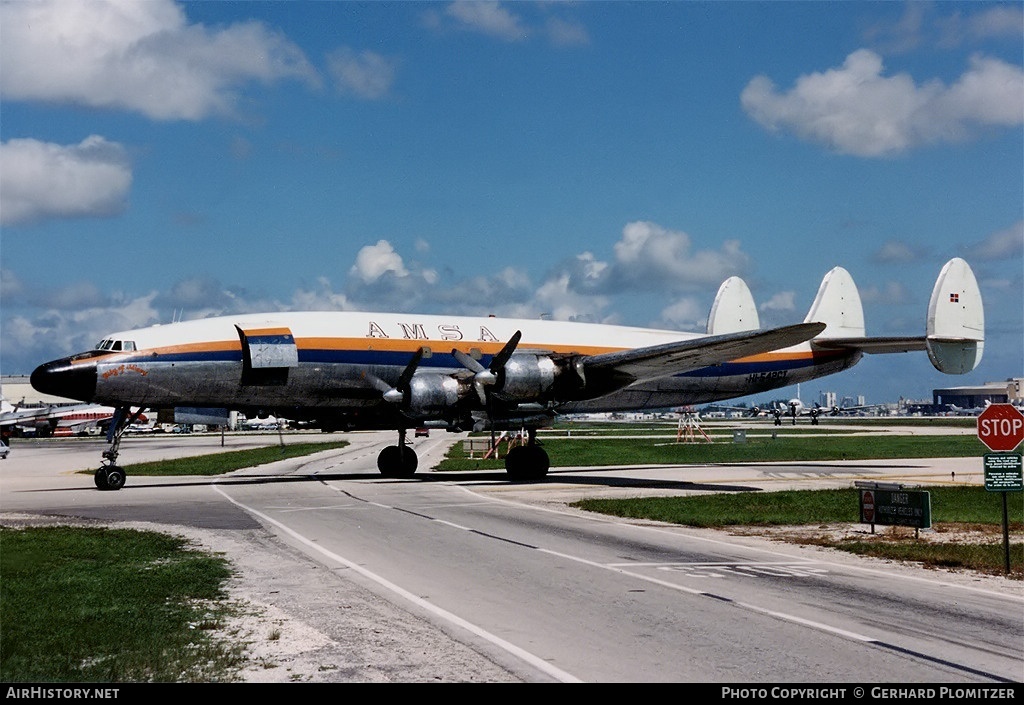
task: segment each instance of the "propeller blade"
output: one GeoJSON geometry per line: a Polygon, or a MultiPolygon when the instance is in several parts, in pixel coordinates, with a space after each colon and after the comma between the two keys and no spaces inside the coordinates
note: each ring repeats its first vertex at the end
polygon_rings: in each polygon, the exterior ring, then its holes
{"type": "Polygon", "coordinates": [[[473,357],[457,349],[453,349],[451,354],[455,357],[458,362],[468,369],[476,373],[482,372],[486,369],[473,357]]]}
{"type": "Polygon", "coordinates": [[[490,370],[495,373],[502,369],[514,352],[522,336],[521,331],[516,331],[499,353],[492,358],[490,370]]]}
{"type": "Polygon", "coordinates": [[[411,379],[415,372],[424,353],[423,347],[420,347],[414,355],[403,372],[396,387],[397,390],[403,392],[408,389],[411,379]]]}
{"type": "Polygon", "coordinates": [[[381,390],[383,398],[386,402],[393,404],[399,404],[404,402],[406,394],[413,376],[424,353],[423,347],[420,347],[416,352],[402,373],[396,386],[391,388],[386,382],[375,376],[367,376],[377,389],[381,390]]]}
{"type": "Polygon", "coordinates": [[[496,376],[473,357],[457,349],[453,349],[452,354],[460,364],[474,373],[473,384],[475,390],[482,405],[486,407],[488,401],[486,391],[486,386],[496,382],[496,376]]]}

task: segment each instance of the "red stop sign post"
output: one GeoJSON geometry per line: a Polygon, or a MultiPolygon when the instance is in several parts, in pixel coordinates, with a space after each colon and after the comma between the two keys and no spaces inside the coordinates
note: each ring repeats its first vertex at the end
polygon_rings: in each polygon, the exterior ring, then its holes
{"type": "Polygon", "coordinates": [[[1014,450],[1024,439],[1024,415],[1012,405],[1007,403],[992,404],[982,411],[977,418],[977,431],[979,439],[991,450],[995,452],[1008,452],[1014,450]]]}

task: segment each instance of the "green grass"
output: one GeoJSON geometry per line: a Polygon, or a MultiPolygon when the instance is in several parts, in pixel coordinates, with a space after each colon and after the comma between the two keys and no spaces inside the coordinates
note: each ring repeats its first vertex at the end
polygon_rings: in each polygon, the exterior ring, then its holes
{"type": "Polygon", "coordinates": [[[259,448],[140,463],[123,466],[128,476],[203,476],[216,475],[327,450],[341,448],[348,445],[348,441],[332,441],[328,442],[299,443],[284,445],[280,444],[259,448]]]}
{"type": "MultiPolygon", "coordinates": [[[[675,443],[674,439],[638,438],[589,438],[585,439],[550,437],[540,439],[551,460],[551,467],[669,464],[714,464],[760,462],[835,461],[898,458],[953,457],[980,457],[988,450],[974,435],[883,435],[867,437],[842,434],[809,435],[747,436],[746,443],[732,443],[730,434],[728,442],[706,442],[702,439],[694,442],[675,443]]],[[[444,461],[437,468],[441,470],[503,469],[503,460],[485,460],[467,457],[466,444],[455,444],[444,461]]]]}
{"type": "MultiPolygon", "coordinates": [[[[820,525],[859,522],[859,489],[829,489],[705,494],[685,496],[665,496],[630,499],[583,499],[571,505],[580,509],[621,517],[652,520],[698,527],[716,528],[761,526],[820,525]]],[[[803,541],[863,555],[916,562],[929,567],[959,568],[992,574],[1004,574],[1013,579],[1024,580],[1024,542],[1010,544],[1010,573],[1005,573],[1006,549],[1001,540],[1002,504],[1000,493],[990,492],[981,487],[928,487],[932,510],[932,529],[940,533],[966,526],[983,531],[995,540],[983,543],[932,542],[912,540],[914,530],[903,527],[880,527],[883,531],[869,540],[831,540],[823,534],[803,541]]],[[[1020,493],[1009,493],[1008,498],[1008,528],[1015,533],[1024,529],[1024,502],[1020,493]]]]}
{"type": "MultiPolygon", "coordinates": [[[[662,496],[627,500],[607,499],[583,499],[572,505],[582,509],[623,517],[642,518],[700,527],[816,524],[834,522],[859,522],[859,489],[839,489],[722,493],[681,496],[662,496]]],[[[933,522],[1000,525],[1002,518],[1002,504],[998,493],[989,492],[980,487],[927,487],[930,496],[933,522]]],[[[1011,527],[1024,528],[1024,503],[1017,494],[1018,501],[1009,503],[1011,527]]]]}
{"type": "Polygon", "coordinates": [[[221,627],[231,608],[225,601],[224,585],[232,573],[225,558],[192,550],[183,539],[157,533],[101,528],[46,527],[23,529],[0,528],[0,621],[4,630],[0,646],[0,679],[4,682],[208,682],[228,678],[232,669],[240,663],[240,646],[215,639],[213,630],[221,627]]]}

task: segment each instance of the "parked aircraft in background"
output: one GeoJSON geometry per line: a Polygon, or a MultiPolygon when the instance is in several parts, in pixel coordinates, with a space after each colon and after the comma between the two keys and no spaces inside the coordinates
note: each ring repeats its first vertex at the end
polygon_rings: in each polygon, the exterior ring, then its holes
{"type": "Polygon", "coordinates": [[[0,403],[0,429],[4,437],[16,436],[29,434],[42,437],[54,435],[75,435],[89,426],[102,425],[109,422],[116,409],[91,403],[83,404],[48,405],[39,407],[15,406],[3,399],[0,403]]]}
{"type": "Polygon", "coordinates": [[[245,430],[278,430],[286,427],[288,422],[283,419],[279,419],[271,414],[264,417],[247,418],[240,422],[240,426],[245,430]]]}
{"type": "Polygon", "coordinates": [[[967,408],[960,407],[954,404],[949,404],[949,410],[953,415],[960,416],[976,416],[986,409],[991,403],[990,401],[986,400],[983,406],[967,408]]]}
{"type": "Polygon", "coordinates": [[[784,408],[778,405],[771,408],[768,412],[775,418],[774,425],[781,425],[783,417],[790,418],[794,426],[798,417],[806,416],[810,418],[812,425],[818,425],[820,416],[838,416],[843,414],[875,408],[879,405],[865,405],[850,407],[842,407],[838,406],[824,407],[816,403],[811,406],[805,405],[799,398],[789,399],[784,408]]]}
{"type": "Polygon", "coordinates": [[[848,369],[866,354],[925,351],[935,368],[958,375],[973,370],[983,356],[984,307],[974,274],[964,260],[957,258],[943,266],[932,292],[923,336],[867,338],[859,293],[848,271],[838,266],[827,274],[803,323],[761,330],[749,288],[735,276],[722,284],[711,310],[706,334],[559,321],[355,312],[283,312],[217,317],[113,333],[91,350],[40,365],[31,375],[31,385],[41,392],[117,407],[103,464],[94,475],[100,489],[120,489],[126,476],[116,462],[122,430],[142,410],[183,406],[231,409],[252,417],[266,412],[298,421],[315,421],[322,429],[396,429],[399,442],[380,451],[377,468],[387,477],[409,477],[417,470],[417,453],[405,443],[408,429],[521,430],[529,441],[506,455],[505,466],[511,480],[536,479],[547,474],[549,458],[536,439],[536,431],[561,414],[661,409],[742,397],[803,382],[848,369]]]}

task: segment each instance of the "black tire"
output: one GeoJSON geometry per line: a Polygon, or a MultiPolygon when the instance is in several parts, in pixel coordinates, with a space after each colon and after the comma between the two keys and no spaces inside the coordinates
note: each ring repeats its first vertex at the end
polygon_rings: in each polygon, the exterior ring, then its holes
{"type": "Polygon", "coordinates": [[[96,487],[100,490],[107,490],[107,467],[102,467],[97,469],[94,475],[94,480],[96,487]]]}
{"type": "Polygon", "coordinates": [[[546,476],[550,463],[547,453],[539,446],[533,445],[515,447],[506,455],[505,464],[509,479],[513,481],[534,481],[542,479],[546,476]]]}
{"type": "Polygon", "coordinates": [[[377,461],[378,469],[382,476],[392,478],[407,478],[413,476],[418,466],[418,458],[415,452],[409,446],[386,446],[380,453],[377,461]]]}

